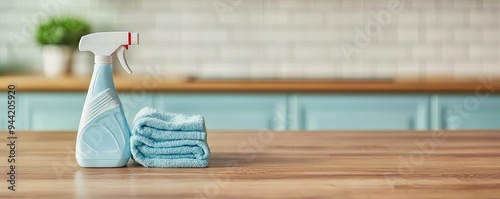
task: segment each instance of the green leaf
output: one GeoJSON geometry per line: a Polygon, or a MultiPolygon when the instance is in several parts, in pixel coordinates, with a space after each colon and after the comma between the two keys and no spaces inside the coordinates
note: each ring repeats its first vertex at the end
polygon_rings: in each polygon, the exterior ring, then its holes
{"type": "Polygon", "coordinates": [[[88,22],[82,19],[74,17],[63,16],[61,17],[51,17],[45,21],[39,24],[36,30],[35,35],[36,42],[42,45],[68,45],[76,47],[78,44],[81,37],[91,32],[91,28],[88,22]]]}

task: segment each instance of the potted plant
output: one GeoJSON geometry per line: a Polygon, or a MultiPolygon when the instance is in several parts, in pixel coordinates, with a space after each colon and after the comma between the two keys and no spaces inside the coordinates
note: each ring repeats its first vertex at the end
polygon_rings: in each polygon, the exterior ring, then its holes
{"type": "Polygon", "coordinates": [[[82,36],[90,33],[91,29],[89,23],[81,19],[74,17],[50,17],[49,19],[39,24],[36,30],[36,40],[38,44],[42,45],[43,71],[46,76],[63,76],[71,74],[71,67],[74,50],[78,45],[79,41],[82,36]]]}

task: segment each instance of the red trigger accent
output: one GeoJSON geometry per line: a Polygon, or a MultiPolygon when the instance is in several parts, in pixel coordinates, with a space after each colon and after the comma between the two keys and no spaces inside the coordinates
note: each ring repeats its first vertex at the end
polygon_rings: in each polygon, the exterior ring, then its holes
{"type": "Polygon", "coordinates": [[[125,49],[128,50],[128,45],[124,45],[125,49]]]}
{"type": "Polygon", "coordinates": [[[132,33],[128,32],[128,45],[131,45],[131,34],[132,33]]]}

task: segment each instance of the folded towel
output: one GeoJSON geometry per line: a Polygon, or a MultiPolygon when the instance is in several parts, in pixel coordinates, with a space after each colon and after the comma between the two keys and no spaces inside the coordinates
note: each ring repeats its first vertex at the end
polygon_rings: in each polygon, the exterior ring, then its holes
{"type": "Polygon", "coordinates": [[[131,152],[135,161],[146,167],[207,167],[210,151],[206,139],[206,131],[203,117],[199,115],[190,115],[169,113],[147,107],[145,107],[138,112],[135,117],[132,129],[131,142],[131,152]]]}

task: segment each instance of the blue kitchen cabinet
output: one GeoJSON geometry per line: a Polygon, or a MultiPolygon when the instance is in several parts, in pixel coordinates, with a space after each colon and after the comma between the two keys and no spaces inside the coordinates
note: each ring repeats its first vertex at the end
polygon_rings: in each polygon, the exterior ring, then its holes
{"type": "Polygon", "coordinates": [[[153,107],[153,94],[144,92],[132,92],[126,93],[120,92],[119,95],[125,114],[126,117],[130,127],[132,127],[133,120],[137,112],[144,107],[153,107]]]}
{"type": "MultiPolygon", "coordinates": [[[[77,131],[81,114],[86,95],[84,92],[78,93],[22,93],[19,97],[17,109],[17,128],[23,130],[66,130],[77,131]]],[[[119,93],[119,95],[123,105],[125,114],[131,126],[133,118],[137,112],[141,108],[145,106],[152,106],[152,94],[119,93]]],[[[2,129],[6,128],[5,123],[7,121],[0,121],[2,129]]],[[[3,116],[1,120],[6,120],[3,116]]]]}
{"type": "MultiPolygon", "coordinates": [[[[143,92],[121,92],[119,94],[130,126],[136,113],[145,106],[153,107],[176,113],[200,114],[205,117],[208,129],[237,130],[257,130],[261,129],[278,130],[370,130],[412,130],[441,129],[500,129],[500,95],[493,95],[482,98],[475,95],[408,95],[388,94],[384,95],[368,94],[226,94],[194,94],[166,93],[162,94],[143,92]]],[[[16,94],[16,130],[77,130],[82,109],[86,94],[82,92],[51,92],[47,93],[31,92],[24,92],[16,94]]],[[[6,115],[7,94],[3,93],[0,96],[0,104],[4,104],[2,109],[6,115]]],[[[0,117],[0,129],[7,129],[7,117],[0,117]]]]}
{"type": "Polygon", "coordinates": [[[190,114],[201,114],[205,118],[207,129],[236,130],[258,130],[262,129],[277,130],[285,130],[287,125],[286,117],[287,113],[287,97],[285,94],[281,95],[276,95],[270,94],[266,95],[252,94],[157,94],[154,101],[156,107],[170,112],[190,114]]]}
{"type": "Polygon", "coordinates": [[[41,130],[68,130],[77,131],[80,117],[85,98],[85,93],[22,93],[17,96],[19,96],[19,103],[18,108],[19,112],[18,123],[20,129],[41,130]]]}
{"type": "Polygon", "coordinates": [[[472,94],[470,95],[437,95],[437,112],[438,116],[436,122],[438,123],[434,126],[437,126],[441,129],[447,129],[451,130],[460,129],[500,129],[500,95],[480,96],[472,94]]]}
{"type": "Polygon", "coordinates": [[[290,125],[291,129],[308,130],[425,130],[429,128],[429,96],[425,95],[367,95],[298,95],[290,97],[290,111],[295,121],[290,125]]]}
{"type": "MultiPolygon", "coordinates": [[[[5,115],[7,114],[7,94],[4,94],[5,92],[1,94],[0,95],[0,106],[2,106],[4,107],[0,108],[1,112],[0,114],[5,115]]],[[[7,129],[7,117],[5,116],[1,117],[0,118],[0,129],[3,130],[7,129]]]]}

